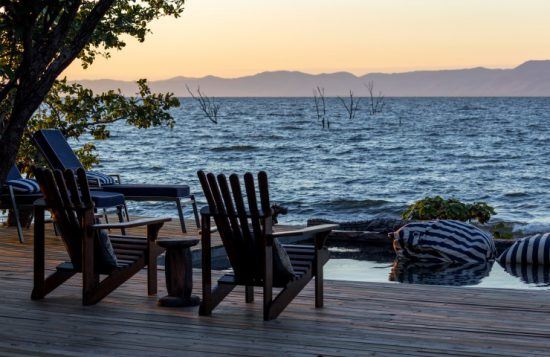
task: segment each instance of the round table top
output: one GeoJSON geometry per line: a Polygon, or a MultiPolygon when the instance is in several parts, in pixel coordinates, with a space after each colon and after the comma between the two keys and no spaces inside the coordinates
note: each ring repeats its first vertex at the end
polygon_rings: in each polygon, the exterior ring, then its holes
{"type": "Polygon", "coordinates": [[[191,237],[172,237],[160,238],[156,240],[156,244],[162,247],[167,249],[172,248],[185,248],[194,246],[199,243],[200,239],[201,238],[189,236],[191,237]]]}

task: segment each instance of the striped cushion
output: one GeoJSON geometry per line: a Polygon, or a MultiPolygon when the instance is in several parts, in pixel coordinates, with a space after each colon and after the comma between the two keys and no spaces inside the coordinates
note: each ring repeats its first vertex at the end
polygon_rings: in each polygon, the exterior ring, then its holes
{"type": "Polygon", "coordinates": [[[31,194],[40,192],[40,188],[38,184],[35,180],[22,178],[20,179],[13,180],[9,180],[5,183],[9,186],[12,186],[14,191],[20,193],[26,193],[31,194]]]}
{"type": "Polygon", "coordinates": [[[115,179],[112,177],[108,175],[99,172],[91,171],[87,171],[86,174],[87,178],[91,181],[96,183],[98,182],[102,185],[110,185],[115,184],[115,179]]]}
{"type": "Polygon", "coordinates": [[[522,264],[545,265],[550,265],[550,233],[538,234],[518,240],[511,246],[501,254],[498,260],[501,265],[512,264],[510,265],[522,264]]]}
{"type": "Polygon", "coordinates": [[[462,222],[450,220],[435,220],[437,221],[417,222],[408,224],[393,233],[394,239],[394,248],[398,258],[408,259],[429,260],[445,262],[467,263],[468,262],[484,262],[495,258],[496,251],[492,236],[472,225],[462,222]]]}
{"type": "Polygon", "coordinates": [[[517,277],[522,281],[529,284],[535,284],[543,286],[550,284],[550,265],[541,265],[525,264],[521,265],[517,264],[508,264],[510,263],[502,265],[504,270],[511,275],[517,277]]]}

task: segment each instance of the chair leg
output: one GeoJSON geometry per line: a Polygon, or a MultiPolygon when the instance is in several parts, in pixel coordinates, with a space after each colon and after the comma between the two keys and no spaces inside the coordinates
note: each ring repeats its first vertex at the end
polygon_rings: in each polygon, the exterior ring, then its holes
{"type": "Polygon", "coordinates": [[[252,286],[246,286],[245,289],[245,299],[246,303],[250,303],[254,302],[254,287],[252,286]]]}
{"type": "Polygon", "coordinates": [[[30,229],[31,226],[34,219],[34,213],[31,213],[30,216],[29,221],[28,219],[27,223],[25,227],[26,229],[30,229]]]}
{"type": "Polygon", "coordinates": [[[219,305],[224,298],[234,289],[236,285],[226,284],[217,285],[211,292],[203,290],[203,298],[200,305],[199,310],[199,316],[210,316],[214,308],[219,305]]]}
{"type": "Polygon", "coordinates": [[[302,290],[309,282],[312,278],[311,275],[302,278],[289,284],[282,290],[279,293],[264,312],[264,320],[272,320],[276,318],[302,290]]]}
{"type": "Polygon", "coordinates": [[[177,208],[180,222],[182,233],[186,233],[185,220],[184,221],[183,208],[179,197],[175,200],[176,202],[177,208]]]}
{"type": "MultiPolygon", "coordinates": [[[[120,206],[118,206],[116,207],[117,213],[117,215],[120,223],[124,222],[124,218],[122,208],[124,207],[120,206]]],[[[123,228],[121,228],[121,233],[122,235],[126,235],[126,230],[123,228]]]]}
{"type": "Polygon", "coordinates": [[[319,267],[318,265],[315,277],[315,307],[318,308],[322,308],[323,306],[324,299],[323,276],[323,266],[322,263],[319,267]]]}
{"type": "Polygon", "coordinates": [[[190,198],[192,206],[196,224],[197,227],[200,231],[201,226],[200,221],[200,219],[197,206],[196,199],[194,195],[190,195],[190,198]]]}
{"type": "Polygon", "coordinates": [[[39,284],[35,284],[31,294],[31,300],[37,300],[42,299],[51,292],[61,285],[66,281],[76,274],[76,272],[70,271],[56,271],[41,282],[39,284]]]}
{"type": "Polygon", "coordinates": [[[20,243],[24,243],[22,228],[20,221],[19,212],[16,200],[14,191],[12,186],[8,186],[9,188],[9,193],[12,205],[13,213],[15,218],[19,241],[20,243]]]}
{"type": "Polygon", "coordinates": [[[151,243],[154,244],[154,242],[150,242],[148,262],[147,269],[147,280],[148,294],[149,296],[156,295],[158,290],[157,279],[157,256],[154,252],[155,246],[151,247],[151,243]]]}
{"type": "Polygon", "coordinates": [[[124,212],[126,217],[126,221],[130,222],[128,221],[130,221],[130,217],[128,211],[127,205],[125,201],[123,206],[124,208],[124,212]]]}

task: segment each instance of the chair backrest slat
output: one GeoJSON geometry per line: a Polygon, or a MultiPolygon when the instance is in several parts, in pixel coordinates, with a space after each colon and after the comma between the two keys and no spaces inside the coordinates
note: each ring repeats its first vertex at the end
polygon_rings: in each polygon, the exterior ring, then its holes
{"type": "Polygon", "coordinates": [[[244,176],[245,186],[248,202],[249,210],[251,218],[251,223],[255,238],[256,237],[260,237],[262,233],[261,228],[259,217],[260,217],[260,213],[258,208],[253,176],[250,172],[246,172],[244,176]]]}
{"type": "MultiPolygon", "coordinates": [[[[236,276],[239,281],[252,283],[260,281],[263,277],[261,261],[263,256],[263,242],[266,225],[271,225],[271,220],[265,215],[270,213],[267,177],[265,173],[259,175],[259,182],[261,209],[259,209],[253,174],[247,172],[244,176],[244,182],[248,208],[245,205],[245,201],[238,176],[234,174],[230,175],[228,184],[226,176],[221,174],[216,177],[213,173],[206,174],[202,171],[198,171],[198,176],[211,212],[215,219],[218,230],[236,276]]],[[[266,231],[271,232],[271,227],[266,231]]]]}
{"type": "Polygon", "coordinates": [[[70,225],[74,227],[79,227],[79,222],[74,209],[64,177],[60,170],[54,170],[54,175],[60,197],[70,225]]]}
{"type": "Polygon", "coordinates": [[[210,209],[219,232],[230,262],[236,274],[240,274],[244,271],[244,267],[242,264],[239,242],[235,239],[223,201],[215,176],[210,173],[207,175],[203,172],[199,170],[198,176],[210,209]]]}
{"type": "MultiPolygon", "coordinates": [[[[258,183],[260,195],[261,205],[262,211],[264,216],[271,217],[271,205],[269,195],[269,187],[268,182],[267,173],[261,170],[258,174],[258,183]]],[[[266,233],[271,233],[270,231],[266,233]]],[[[268,227],[263,227],[266,228],[268,227]]]]}
{"type": "Polygon", "coordinates": [[[80,168],[76,172],[78,179],[76,179],[73,170],[69,169],[63,173],[59,170],[54,171],[38,168],[33,168],[33,170],[44,196],[47,206],[51,210],[53,218],[61,234],[62,239],[75,269],[81,269],[82,263],[82,242],[84,235],[84,230],[81,219],[85,210],[93,211],[93,204],[90,194],[84,169],[80,168]]]}
{"type": "Polygon", "coordinates": [[[231,195],[226,177],[221,173],[218,177],[218,181],[221,192],[225,205],[226,212],[228,215],[229,221],[231,228],[233,234],[236,239],[242,242],[242,236],[237,218],[237,217],[233,202],[231,195]]]}
{"type": "MultiPolygon", "coordinates": [[[[82,168],[80,168],[76,170],[77,180],[78,185],[80,188],[81,197],[80,198],[82,202],[85,207],[92,207],[93,205],[93,201],[91,195],[88,181],[85,170],[82,168]]],[[[70,169],[66,171],[71,171],[70,169]]]]}
{"type": "Polygon", "coordinates": [[[38,131],[33,135],[33,139],[36,145],[48,163],[51,168],[63,170],[70,169],[75,170],[83,167],[80,161],[66,140],[66,139],[60,130],[56,129],[43,129],[38,131]]]}
{"type": "Polygon", "coordinates": [[[247,214],[244,202],[239,179],[235,173],[230,176],[230,182],[237,213],[239,220],[244,243],[249,247],[252,247],[254,243],[251,234],[248,222],[247,214]]]}
{"type": "Polygon", "coordinates": [[[64,175],[65,181],[69,190],[70,196],[74,207],[82,207],[83,203],[80,197],[78,185],[75,178],[74,173],[70,170],[65,170],[64,175]]]}

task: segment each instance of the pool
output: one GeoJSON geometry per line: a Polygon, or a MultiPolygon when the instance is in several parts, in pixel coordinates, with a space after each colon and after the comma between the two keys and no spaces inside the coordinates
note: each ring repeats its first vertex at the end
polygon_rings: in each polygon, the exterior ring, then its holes
{"type": "MultiPolygon", "coordinates": [[[[503,267],[497,262],[466,264],[462,265],[450,264],[438,264],[423,262],[403,262],[397,261],[391,245],[386,244],[362,245],[340,242],[339,245],[333,245],[329,247],[330,259],[325,266],[323,278],[333,280],[371,282],[380,282],[398,284],[416,284],[457,286],[471,288],[471,287],[535,290],[550,290],[550,267],[523,266],[511,266],[503,267]]],[[[224,251],[221,246],[212,260],[212,269],[217,270],[232,269],[224,251]]],[[[201,268],[200,251],[194,251],[194,268],[201,268]]]]}
{"type": "Polygon", "coordinates": [[[364,249],[360,247],[330,247],[331,258],[325,267],[324,275],[326,279],[350,281],[381,282],[400,284],[420,284],[513,289],[525,289],[550,290],[550,267],[522,266],[511,266],[503,267],[496,262],[491,262],[483,264],[472,264],[462,265],[425,263],[419,262],[404,262],[396,261],[392,252],[364,249]]]}

